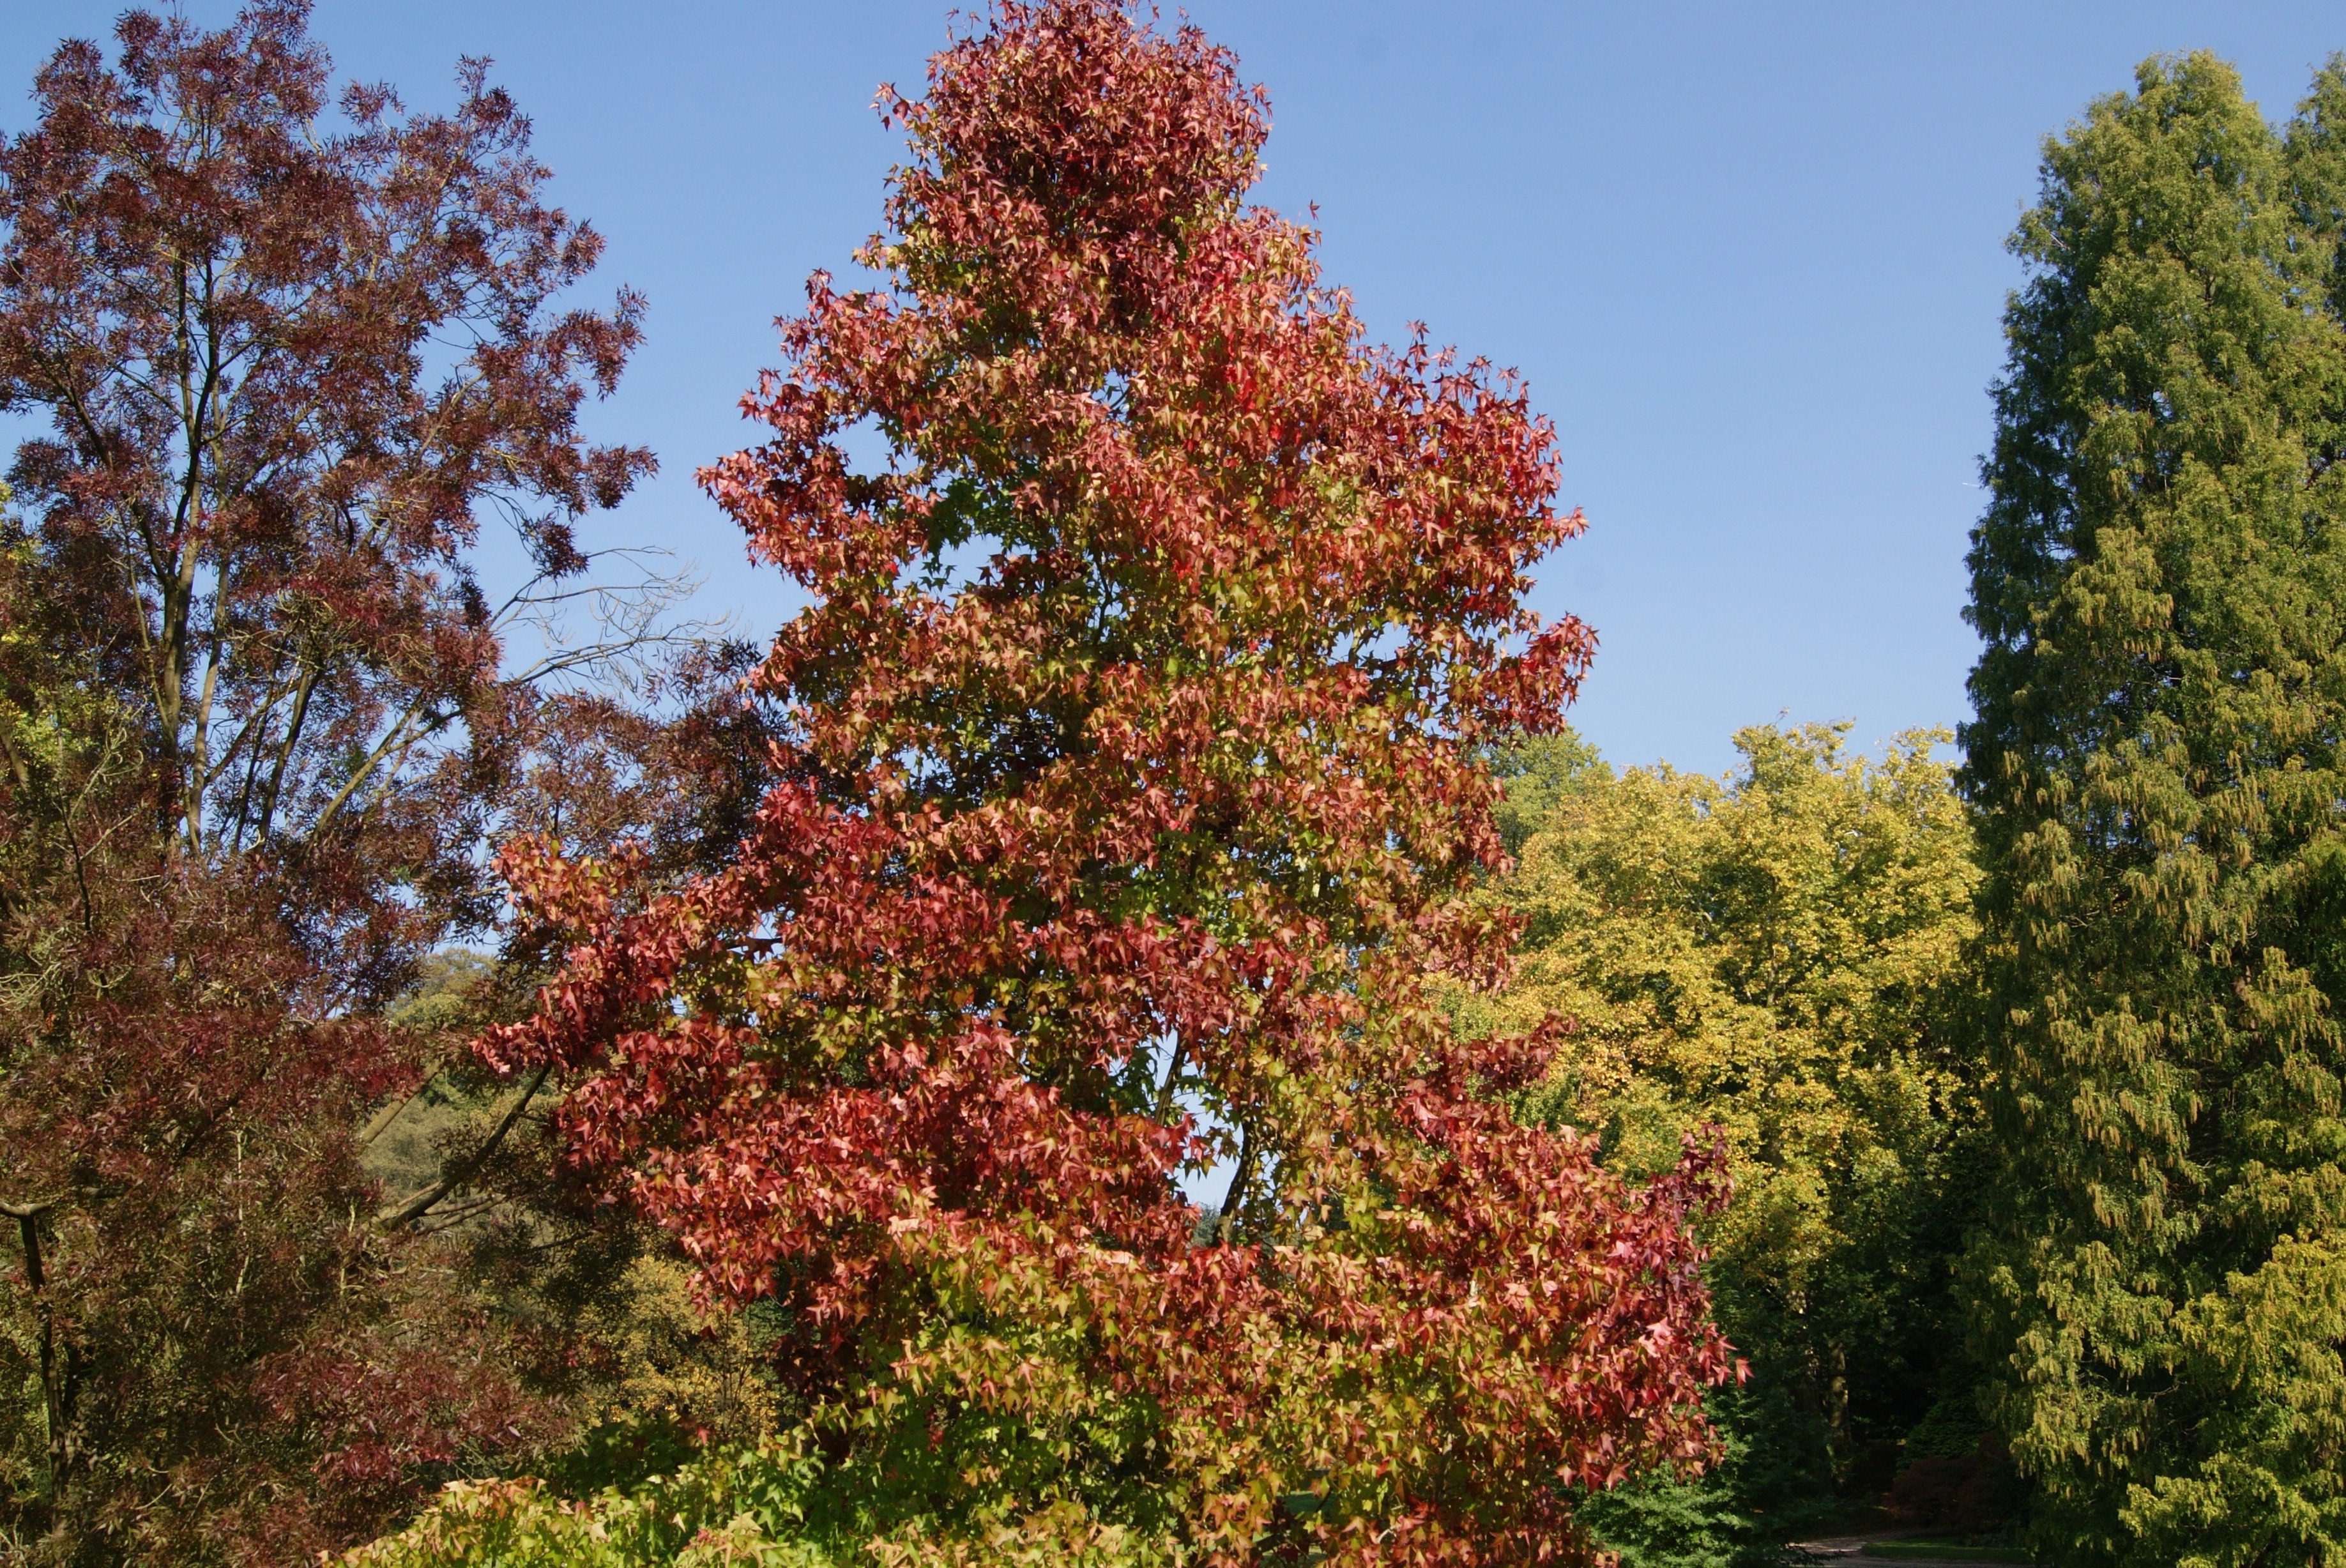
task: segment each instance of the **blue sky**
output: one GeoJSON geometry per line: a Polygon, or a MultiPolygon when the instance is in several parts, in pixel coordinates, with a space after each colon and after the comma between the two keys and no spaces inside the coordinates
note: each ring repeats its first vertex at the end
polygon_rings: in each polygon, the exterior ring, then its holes
{"type": "MultiPolygon", "coordinates": [[[[1352,289],[1372,331],[1392,338],[1421,319],[1437,338],[1520,369],[1561,433],[1564,500],[1586,507],[1592,529],[1542,569],[1535,604],[1581,614],[1603,638],[1576,722],[1616,761],[1727,767],[1734,728],[1775,718],[1851,720],[1862,746],[1911,726],[1958,722],[1974,640],[1959,616],[2004,295],[2020,275],[2001,242],[2035,188],[2037,143],[2155,52],[2208,46],[2235,61],[2270,116],[2287,115],[2317,62],[2346,44],[2346,8],[2311,4],[2025,3],[1668,5],[1196,0],[1188,13],[1270,90],[1275,124],[1260,199],[1293,214],[1317,203],[1327,277],[1352,289]]],[[[703,606],[762,637],[793,603],[778,577],[746,565],[736,533],[690,484],[692,468],[751,437],[733,411],[813,268],[838,268],[877,222],[882,179],[901,146],[869,110],[877,83],[917,84],[947,25],[937,0],[800,4],[322,0],[313,25],[345,74],[394,82],[414,106],[446,104],[457,56],[484,54],[531,115],[560,200],[610,239],[599,286],[630,282],[650,296],[649,342],[595,428],[659,452],[664,476],[592,527],[596,543],[665,543],[700,564],[703,606]]],[[[0,10],[1,129],[26,126],[30,76],[59,36],[106,34],[119,5],[40,0],[0,10]]],[[[187,0],[196,20],[224,21],[229,5],[187,0]]]]}

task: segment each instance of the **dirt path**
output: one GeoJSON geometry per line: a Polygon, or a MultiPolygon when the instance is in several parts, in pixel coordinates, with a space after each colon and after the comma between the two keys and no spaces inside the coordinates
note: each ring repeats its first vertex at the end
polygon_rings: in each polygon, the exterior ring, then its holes
{"type": "MultiPolygon", "coordinates": [[[[1825,1539],[1801,1543],[1799,1549],[1816,1563],[1832,1564],[1836,1568],[1994,1568],[1994,1563],[1974,1556],[1959,1560],[1905,1556],[1890,1557],[1873,1554],[1864,1550],[1870,1542],[1886,1538],[1881,1534],[1825,1539]]],[[[2013,1568],[2025,1568],[2025,1560],[2016,1556],[2008,1560],[2013,1568]]]]}

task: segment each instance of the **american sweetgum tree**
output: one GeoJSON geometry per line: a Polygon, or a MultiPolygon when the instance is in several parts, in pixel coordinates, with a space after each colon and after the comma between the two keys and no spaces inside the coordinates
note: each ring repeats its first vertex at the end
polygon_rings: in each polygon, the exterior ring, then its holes
{"type": "Polygon", "coordinates": [[[1246,201],[1268,118],[1225,50],[1107,0],[1005,5],[934,59],[924,97],[882,99],[913,144],[863,264],[883,286],[845,293],[821,274],[747,409],[772,435],[702,474],[751,546],[810,594],[754,678],[789,715],[772,786],[730,865],[675,892],[639,893],[627,861],[509,849],[534,915],[572,933],[568,963],[531,1017],[485,1043],[502,1068],[552,1064],[576,1084],[559,1112],[575,1148],[679,1236],[723,1298],[780,1298],[782,1362],[834,1478],[837,1528],[934,1550],[1086,1552],[1108,1537],[1201,1561],[1583,1562],[1574,1501],[1642,1467],[1705,1459],[1699,1394],[1732,1369],[1707,1313],[1686,1213],[1718,1197],[1708,1154],[1640,1190],[1600,1170],[1586,1142],[1516,1125],[1500,1102],[1554,1054],[1559,1030],[1468,1044],[1454,1037],[1433,987],[1494,981],[1510,932],[1464,894],[1502,855],[1477,742],[1557,728],[1594,642],[1576,620],[1542,626],[1521,605],[1529,564],[1582,526],[1555,510],[1553,433],[1511,378],[1425,346],[1369,347],[1344,296],[1320,284],[1310,231],[1246,201]],[[1184,1176],[1228,1186],[1210,1221],[1184,1196],[1184,1176]],[[862,432],[885,439],[885,467],[859,470],[849,449],[862,432]]]}

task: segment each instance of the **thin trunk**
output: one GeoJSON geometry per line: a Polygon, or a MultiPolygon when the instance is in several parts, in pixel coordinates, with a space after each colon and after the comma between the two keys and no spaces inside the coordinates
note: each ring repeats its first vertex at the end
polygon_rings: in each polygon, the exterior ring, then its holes
{"type": "Polygon", "coordinates": [[[180,542],[176,574],[163,592],[165,648],[169,695],[164,734],[174,761],[181,771],[179,808],[183,836],[190,854],[204,853],[203,795],[209,782],[209,727],[221,646],[220,603],[226,597],[230,570],[225,551],[215,551],[216,597],[211,638],[191,737],[181,738],[182,704],[190,673],[196,587],[205,553],[203,493],[209,433],[223,369],[218,331],[209,321],[218,282],[207,261],[200,308],[189,298],[186,264],[179,268],[180,423],[188,451],[174,511],[174,524],[180,542]],[[204,347],[199,381],[191,374],[197,328],[189,320],[191,310],[197,314],[204,347]]]}
{"type": "Polygon", "coordinates": [[[438,1078],[440,1070],[435,1066],[409,1094],[387,1103],[362,1128],[356,1141],[356,1145],[362,1152],[369,1147],[383,1134],[401,1114],[428,1089],[438,1078]]]}
{"type": "Polygon", "coordinates": [[[1172,1041],[1167,1070],[1156,1098],[1155,1119],[1161,1124],[1168,1124],[1173,1107],[1175,1092],[1185,1056],[1186,1043],[1178,1035],[1172,1041]]]}
{"type": "Polygon", "coordinates": [[[387,757],[394,759],[393,774],[418,740],[448,720],[449,716],[430,714],[423,729],[411,731],[409,727],[423,717],[424,698],[419,697],[354,769],[352,775],[321,810],[307,830],[312,841],[320,838],[363,783],[377,771],[387,757]]]}
{"type": "Polygon", "coordinates": [[[304,725],[309,702],[319,675],[316,667],[305,661],[283,741],[278,750],[263,796],[254,841],[257,846],[265,843],[278,806],[283,777],[304,725]]]}
{"type": "Polygon", "coordinates": [[[200,558],[198,522],[203,452],[200,430],[196,426],[189,269],[183,259],[174,268],[178,323],[176,354],[178,385],[178,421],[188,448],[170,520],[170,535],[177,542],[168,572],[158,572],[161,663],[155,677],[160,734],[171,769],[181,835],[190,854],[200,853],[200,800],[191,799],[190,763],[182,729],[188,681],[194,588],[200,558]]]}
{"type": "Polygon", "coordinates": [[[1242,1125],[1240,1153],[1220,1212],[1218,1240],[1223,1246],[1231,1245],[1234,1237],[1237,1212],[1253,1178],[1255,1160],[1255,1140],[1251,1125],[1242,1125]]]}
{"type": "Polygon", "coordinates": [[[46,1491],[53,1502],[62,1485],[66,1463],[66,1425],[64,1390],[56,1369],[52,1308],[47,1295],[39,1229],[41,1218],[53,1207],[53,1203],[14,1204],[0,1202],[0,1214],[18,1220],[26,1278],[33,1302],[46,1431],[46,1491]]]}

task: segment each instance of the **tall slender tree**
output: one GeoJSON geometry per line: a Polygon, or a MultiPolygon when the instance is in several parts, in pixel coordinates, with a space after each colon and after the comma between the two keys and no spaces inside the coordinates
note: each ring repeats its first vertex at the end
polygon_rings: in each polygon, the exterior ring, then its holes
{"type": "Polygon", "coordinates": [[[792,1379],[831,1468],[840,1540],[1068,1560],[1129,1560],[1509,1563],[1585,1560],[1576,1500],[1647,1465],[1703,1460],[1700,1389],[1728,1373],[1681,1221],[1709,1179],[1702,1152],[1642,1189],[1603,1173],[1582,1141],[1516,1125],[1496,1098],[1553,1052],[1554,1028],[1469,1044],[1454,1037],[1428,981],[1493,979],[1509,932],[1469,894],[1501,852],[1478,741],[1558,726],[1592,642],[1575,620],[1542,626],[1521,606],[1529,564],[1581,525],[1554,509],[1553,433],[1511,379],[1425,347],[1369,348],[1343,295],[1320,285],[1309,232],[1245,202],[1266,128],[1264,101],[1194,28],[1162,34],[1118,0],[1006,1],[934,61],[924,97],[886,100],[913,139],[878,238],[859,257],[888,288],[842,294],[822,275],[785,331],[786,363],[745,404],[773,436],[703,475],[752,545],[811,593],[758,677],[789,711],[776,785],[730,867],[673,895],[644,898],[622,861],[516,853],[537,912],[576,932],[570,963],[530,1020],[491,1042],[498,1061],[585,1074],[561,1113],[578,1147],[681,1235],[719,1291],[781,1300],[792,1379]],[[867,421],[889,444],[885,467],[857,470],[843,438],[867,421]],[[1223,1190],[1209,1233],[1178,1182],[1213,1172],[1223,1190]]]}
{"type": "Polygon", "coordinates": [[[1964,784],[1980,811],[1994,1054],[2012,1171],[2005,1215],[1972,1260],[1999,1412],[2039,1492],[2045,1560],[2083,1565],[2331,1562],[2346,1550],[2346,1046],[2339,1016],[2346,974],[2346,344],[2338,284],[2346,76],[2334,60],[2285,131],[2267,124],[2223,63],[2198,55],[2146,62],[2132,92],[2104,98],[2045,148],[2042,194],[2012,240],[2033,276],[2010,304],[1986,513],[1974,537],[1970,617],[1986,644],[1973,676],[1964,784]]]}
{"type": "MultiPolygon", "coordinates": [[[[484,828],[546,792],[519,762],[554,728],[597,729],[578,708],[556,715],[501,660],[503,629],[545,594],[527,590],[500,617],[469,565],[483,522],[516,520],[553,594],[584,581],[574,521],[624,494],[650,458],[583,439],[580,404],[612,385],[637,341],[640,300],[576,310],[564,296],[597,261],[597,237],[549,205],[518,107],[472,63],[447,114],[409,113],[382,87],[331,91],[302,4],[260,0],[217,31],[178,16],[128,12],[112,53],[68,41],[36,78],[31,127],[0,144],[0,407],[39,422],[14,455],[14,506],[0,525],[0,1187],[9,1264],[0,1270],[0,1555],[46,1562],[285,1562],[372,1532],[436,1476],[511,1451],[556,1425],[524,1388],[518,1349],[413,1234],[388,1234],[356,1143],[372,1108],[420,1076],[418,1037],[382,1016],[422,949],[484,909],[484,828]]],[[[413,1221],[460,1185],[439,1176],[393,1212],[413,1221]]]]}

